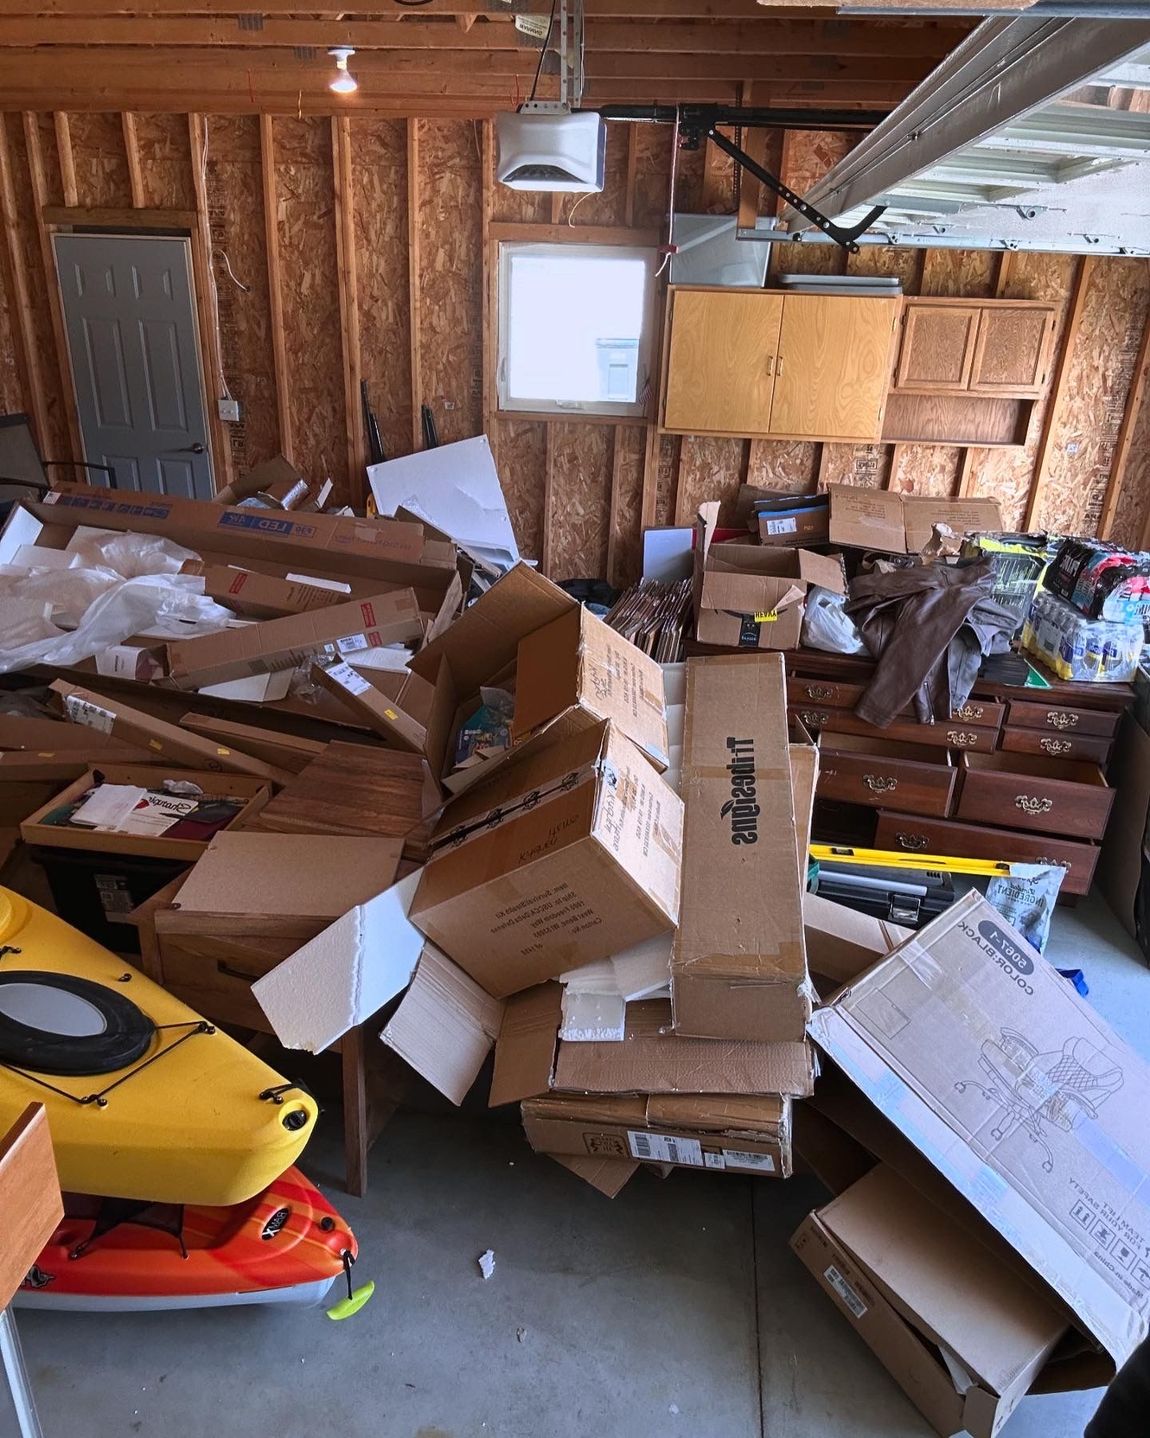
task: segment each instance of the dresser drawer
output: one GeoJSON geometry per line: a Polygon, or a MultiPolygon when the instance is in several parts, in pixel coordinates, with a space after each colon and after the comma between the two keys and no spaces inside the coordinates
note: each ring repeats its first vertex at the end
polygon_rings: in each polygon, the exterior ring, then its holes
{"type": "Polygon", "coordinates": [[[1121,716],[1120,711],[1073,708],[1027,701],[1011,701],[1009,705],[1008,721],[1011,726],[1045,730],[1065,734],[1078,734],[1110,737],[1115,733],[1121,716]]]}
{"type": "Polygon", "coordinates": [[[993,754],[964,754],[956,818],[1084,839],[1102,839],[1114,796],[1097,764],[1002,752],[993,754]]]}
{"type": "Polygon", "coordinates": [[[912,720],[897,720],[880,730],[849,712],[828,707],[802,704],[792,706],[788,713],[798,718],[813,732],[844,733],[943,749],[955,749],[989,753],[996,748],[998,729],[951,721],[947,723],[920,724],[912,720]]]}
{"type": "Polygon", "coordinates": [[[1042,730],[1008,726],[1002,733],[1000,745],[1001,750],[1014,753],[1039,754],[1052,758],[1072,759],[1104,765],[1109,759],[1113,741],[1105,737],[1071,732],[1055,733],[1042,730]]]}
{"type": "Polygon", "coordinates": [[[849,710],[853,709],[865,691],[866,685],[792,675],[787,677],[787,687],[788,703],[805,707],[811,705],[849,710]]]}
{"type": "Polygon", "coordinates": [[[299,947],[298,941],[288,940],[242,941],[242,945],[222,938],[158,935],[162,985],[209,1020],[270,1032],[270,1023],[251,991],[251,985],[299,947]]]}
{"type": "Polygon", "coordinates": [[[948,814],[957,776],[947,750],[848,734],[826,733],[821,740],[817,792],[819,797],[875,807],[894,804],[909,813],[939,816],[948,814]]]}
{"type": "Polygon", "coordinates": [[[947,820],[928,819],[880,810],[873,844],[876,848],[898,852],[1057,865],[1067,869],[1061,889],[1062,894],[1084,895],[1089,891],[1100,850],[1096,845],[947,820]]]}
{"type": "Polygon", "coordinates": [[[970,697],[965,704],[952,710],[951,721],[975,726],[1000,728],[1006,713],[1006,704],[991,700],[984,700],[970,697]]]}

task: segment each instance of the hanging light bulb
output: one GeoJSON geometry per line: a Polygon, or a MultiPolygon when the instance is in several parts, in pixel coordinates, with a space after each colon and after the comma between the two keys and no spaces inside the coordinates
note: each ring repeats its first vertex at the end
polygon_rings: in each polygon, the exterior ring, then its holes
{"type": "Polygon", "coordinates": [[[336,74],[329,84],[329,89],[338,94],[350,94],[358,90],[358,84],[354,76],[349,72],[348,63],[351,56],[355,53],[354,49],[346,47],[335,47],[328,52],[336,61],[336,74]]]}

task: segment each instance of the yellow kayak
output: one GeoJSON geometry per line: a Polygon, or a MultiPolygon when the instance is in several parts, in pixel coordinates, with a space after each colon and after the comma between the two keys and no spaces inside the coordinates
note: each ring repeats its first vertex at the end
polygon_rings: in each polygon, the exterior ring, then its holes
{"type": "Polygon", "coordinates": [[[317,1111],[314,1100],[152,981],[54,915],[0,887],[0,1133],[5,1132],[30,1101],[42,1102],[47,1109],[61,1185],[67,1191],[195,1205],[232,1205],[259,1193],[296,1161],[313,1130],[317,1111]]]}

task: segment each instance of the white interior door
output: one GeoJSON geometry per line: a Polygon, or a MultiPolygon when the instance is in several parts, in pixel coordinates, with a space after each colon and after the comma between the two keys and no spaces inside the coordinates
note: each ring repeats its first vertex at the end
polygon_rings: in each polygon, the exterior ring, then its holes
{"type": "Polygon", "coordinates": [[[209,499],[214,493],[191,277],[189,242],[179,237],[57,234],[54,241],[81,435],[87,461],[114,466],[118,488],[156,492],[179,497],[209,499]]]}

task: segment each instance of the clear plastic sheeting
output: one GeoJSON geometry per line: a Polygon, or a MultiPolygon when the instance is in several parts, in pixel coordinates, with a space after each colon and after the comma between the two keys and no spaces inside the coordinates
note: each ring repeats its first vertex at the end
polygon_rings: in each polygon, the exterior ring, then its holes
{"type": "MultiPolygon", "coordinates": [[[[67,667],[94,657],[136,635],[160,640],[191,637],[222,629],[232,618],[231,612],[203,595],[203,577],[178,573],[185,561],[196,558],[193,552],[160,537],[91,530],[79,532],[69,549],[69,567],[59,567],[59,551],[45,551],[57,559],[44,567],[8,565],[0,578],[0,674],[39,664],[67,667]]],[[[36,551],[25,549],[21,558],[34,561],[36,551]]]]}

